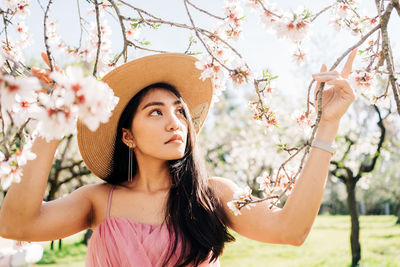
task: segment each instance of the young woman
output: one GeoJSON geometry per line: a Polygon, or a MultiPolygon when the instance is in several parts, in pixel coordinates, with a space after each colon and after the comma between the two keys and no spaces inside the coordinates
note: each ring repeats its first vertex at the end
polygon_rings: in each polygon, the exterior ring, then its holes
{"type": "Polygon", "coordinates": [[[354,99],[354,94],[345,78],[349,75],[355,55],[354,50],[346,63],[342,73],[330,72],[323,66],[320,73],[313,75],[318,84],[324,82],[333,86],[323,92],[323,109],[322,118],[308,159],[292,193],[283,208],[269,209],[267,203],[260,203],[238,216],[231,214],[226,204],[232,198],[237,186],[229,179],[207,176],[202,165],[202,160],[197,156],[196,137],[207,115],[212,96],[212,83],[208,80],[203,82],[199,78],[199,72],[194,66],[195,58],[180,54],[167,54],[150,56],[135,60],[116,68],[103,79],[120,99],[109,122],[101,125],[96,132],[91,132],[78,120],[78,143],[82,157],[90,170],[106,182],[82,187],[65,197],[52,201],[42,203],[48,176],[59,140],[48,143],[41,138],[36,139],[32,149],[38,157],[26,165],[23,171],[24,176],[20,184],[13,184],[8,191],[0,211],[0,235],[7,238],[28,241],[39,241],[60,239],[89,228],[94,230],[88,249],[85,266],[219,266],[218,258],[222,252],[225,242],[232,241],[233,237],[227,232],[227,226],[245,237],[263,242],[301,246],[310,230],[320,207],[332,151],[332,146],[341,118],[354,99]]]}

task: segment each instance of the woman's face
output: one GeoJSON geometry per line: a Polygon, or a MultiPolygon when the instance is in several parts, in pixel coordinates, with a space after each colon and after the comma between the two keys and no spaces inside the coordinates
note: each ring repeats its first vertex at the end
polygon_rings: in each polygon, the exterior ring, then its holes
{"type": "Polygon", "coordinates": [[[173,160],[181,158],[184,154],[186,146],[188,125],[184,113],[183,106],[178,97],[172,92],[162,88],[156,88],[148,92],[143,98],[139,105],[132,122],[131,128],[133,136],[134,150],[137,157],[141,154],[164,160],[173,160]],[[168,142],[172,138],[177,140],[168,142]]]}

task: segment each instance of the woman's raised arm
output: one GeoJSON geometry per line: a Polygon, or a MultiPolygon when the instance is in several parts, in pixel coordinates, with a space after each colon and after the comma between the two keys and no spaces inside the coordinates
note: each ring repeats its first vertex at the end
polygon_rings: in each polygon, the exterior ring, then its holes
{"type": "MultiPolygon", "coordinates": [[[[267,203],[263,202],[258,203],[249,210],[245,208],[241,210],[242,215],[234,216],[225,203],[232,200],[234,192],[239,188],[234,183],[226,179],[218,178],[209,179],[209,183],[220,199],[230,219],[230,227],[240,234],[249,238],[263,242],[284,244],[301,245],[309,233],[320,207],[332,154],[324,149],[312,147],[310,153],[302,171],[297,180],[293,190],[289,196],[283,208],[277,208],[270,210],[267,203]]],[[[346,79],[350,74],[353,62],[357,51],[355,49],[350,55],[341,74],[334,71],[328,71],[324,64],[319,74],[312,75],[317,82],[316,90],[321,82],[333,86],[322,92],[322,116],[314,139],[331,143],[335,139],[341,118],[355,98],[353,91],[346,79]]]]}
{"type": "Polygon", "coordinates": [[[28,161],[22,170],[23,174],[20,183],[12,183],[2,203],[0,213],[0,235],[6,238],[25,241],[39,241],[52,240],[73,234],[90,226],[90,220],[91,202],[86,196],[87,189],[84,188],[76,190],[71,194],[63,198],[48,202],[42,202],[55,152],[59,144],[59,140],[54,140],[48,143],[42,137],[37,137],[32,146],[32,150],[37,156],[34,160],[28,161]]]}

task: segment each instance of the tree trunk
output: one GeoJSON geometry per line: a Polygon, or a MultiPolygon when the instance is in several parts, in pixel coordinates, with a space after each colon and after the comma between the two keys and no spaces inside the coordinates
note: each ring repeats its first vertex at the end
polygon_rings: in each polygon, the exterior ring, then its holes
{"type": "Polygon", "coordinates": [[[353,179],[348,179],[346,185],[347,192],[348,198],[347,196],[348,209],[350,214],[351,220],[351,232],[350,239],[351,243],[352,259],[352,266],[357,266],[361,258],[361,249],[359,241],[359,220],[358,209],[356,200],[355,185],[356,185],[353,179]]]}
{"type": "Polygon", "coordinates": [[[397,213],[397,218],[398,216],[396,223],[396,224],[400,224],[400,208],[398,208],[397,213]]]}
{"type": "Polygon", "coordinates": [[[83,244],[88,245],[88,243],[92,235],[93,231],[92,229],[89,229],[85,232],[84,237],[82,241],[83,244]]]}

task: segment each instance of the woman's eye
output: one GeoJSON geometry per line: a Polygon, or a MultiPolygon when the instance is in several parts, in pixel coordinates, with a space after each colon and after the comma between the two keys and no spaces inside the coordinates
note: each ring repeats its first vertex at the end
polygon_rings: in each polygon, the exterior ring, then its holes
{"type": "Polygon", "coordinates": [[[177,109],[179,110],[177,111],[183,115],[185,114],[185,112],[183,108],[179,108],[181,109],[177,109]]]}
{"type": "Polygon", "coordinates": [[[159,110],[155,110],[151,112],[150,115],[153,116],[158,115],[162,115],[162,112],[159,110]]]}

